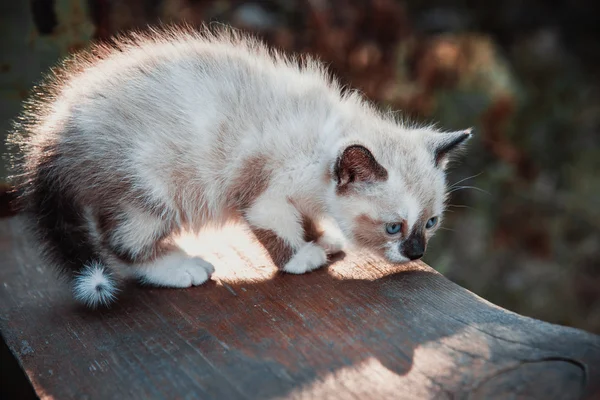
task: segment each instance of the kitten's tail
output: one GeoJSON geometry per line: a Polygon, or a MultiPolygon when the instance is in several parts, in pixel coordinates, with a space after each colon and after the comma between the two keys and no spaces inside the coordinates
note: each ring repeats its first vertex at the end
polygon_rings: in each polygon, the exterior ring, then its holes
{"type": "Polygon", "coordinates": [[[90,224],[90,217],[75,199],[68,187],[60,184],[55,174],[55,168],[49,159],[44,162],[38,163],[32,170],[25,184],[21,186],[18,206],[27,218],[29,227],[42,245],[42,251],[45,259],[56,266],[70,280],[74,298],[91,308],[110,305],[114,301],[119,290],[119,277],[107,265],[97,245],[95,236],[90,224]]]}
{"type": "Polygon", "coordinates": [[[118,286],[113,274],[106,266],[99,262],[94,261],[83,265],[85,266],[82,269],[73,280],[73,290],[74,298],[91,308],[95,308],[99,306],[107,306],[116,300],[116,295],[119,290],[118,286]]]}

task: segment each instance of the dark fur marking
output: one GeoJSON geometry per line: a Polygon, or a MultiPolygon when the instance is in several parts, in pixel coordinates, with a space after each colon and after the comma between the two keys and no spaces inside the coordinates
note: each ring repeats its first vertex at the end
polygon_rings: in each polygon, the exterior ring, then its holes
{"type": "Polygon", "coordinates": [[[113,179],[109,182],[104,182],[105,186],[102,189],[102,194],[100,199],[97,192],[85,193],[82,200],[87,204],[98,204],[101,208],[108,209],[112,208],[117,204],[128,204],[146,212],[155,217],[163,215],[165,205],[151,198],[149,194],[139,189],[135,189],[133,184],[130,178],[115,175],[113,179]]]}
{"type": "Polygon", "coordinates": [[[436,148],[434,153],[435,161],[435,167],[439,166],[450,153],[466,140],[470,138],[471,136],[470,130],[466,130],[463,134],[449,142],[441,144],[438,148],[436,148]]]}
{"type": "Polygon", "coordinates": [[[81,272],[86,264],[101,261],[101,257],[96,250],[87,228],[83,211],[67,188],[58,186],[59,179],[53,174],[53,167],[58,155],[45,155],[40,161],[33,172],[22,199],[25,206],[24,212],[28,215],[33,225],[34,233],[43,245],[44,249],[44,255],[64,273],[71,277],[81,272]]]}
{"type": "Polygon", "coordinates": [[[360,145],[353,145],[346,148],[342,154],[338,159],[335,166],[334,171],[337,181],[337,190],[338,194],[344,194],[348,193],[354,183],[367,183],[387,180],[388,176],[387,170],[377,162],[375,158],[368,149],[360,145]]]}
{"type": "Polygon", "coordinates": [[[279,268],[281,268],[290,260],[294,253],[293,249],[282,239],[276,235],[273,231],[264,229],[257,229],[253,228],[252,230],[257,239],[263,246],[268,253],[274,264],[279,268]]]}
{"type": "MultiPolygon", "coordinates": [[[[279,268],[283,268],[287,262],[291,259],[294,254],[294,249],[272,231],[270,230],[253,228],[252,231],[260,243],[261,243],[268,253],[274,264],[279,268]]],[[[309,217],[303,215],[302,219],[303,235],[305,241],[310,242],[316,242],[322,234],[323,234],[309,217]]]]}
{"type": "Polygon", "coordinates": [[[304,240],[307,242],[315,242],[324,234],[316,225],[312,219],[304,215],[303,214],[302,221],[303,228],[304,234],[304,240]]]}
{"type": "Polygon", "coordinates": [[[267,188],[269,184],[271,173],[267,168],[267,157],[263,156],[254,156],[244,161],[239,173],[234,180],[229,190],[228,197],[230,204],[240,210],[244,210],[251,206],[254,200],[260,196],[267,188]]]}
{"type": "Polygon", "coordinates": [[[386,243],[391,239],[385,232],[384,227],[385,222],[374,220],[366,215],[360,215],[356,218],[355,223],[354,236],[356,241],[362,246],[375,249],[382,249],[386,243]]]}

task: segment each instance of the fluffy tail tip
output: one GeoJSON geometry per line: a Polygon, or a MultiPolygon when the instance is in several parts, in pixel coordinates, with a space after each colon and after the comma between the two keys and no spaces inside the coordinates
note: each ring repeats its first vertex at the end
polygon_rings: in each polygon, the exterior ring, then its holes
{"type": "Polygon", "coordinates": [[[91,308],[96,308],[99,306],[107,306],[115,300],[118,291],[117,284],[112,274],[108,268],[99,263],[95,262],[87,265],[84,268],[74,279],[73,284],[73,290],[75,299],[91,308]]]}

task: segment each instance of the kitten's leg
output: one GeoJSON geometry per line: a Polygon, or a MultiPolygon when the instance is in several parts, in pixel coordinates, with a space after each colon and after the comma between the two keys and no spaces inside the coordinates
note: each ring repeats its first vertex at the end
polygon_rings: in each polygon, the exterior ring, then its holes
{"type": "Polygon", "coordinates": [[[331,255],[336,254],[342,251],[344,247],[345,242],[342,236],[330,231],[325,231],[322,236],[315,242],[325,250],[327,254],[331,255]]]}
{"type": "Polygon", "coordinates": [[[156,286],[183,288],[200,285],[209,280],[214,271],[214,267],[209,263],[199,257],[191,257],[179,249],[170,252],[149,262],[143,263],[135,266],[135,276],[143,283],[150,284],[156,286]]]}
{"type": "Polygon", "coordinates": [[[246,212],[246,219],[255,235],[270,254],[275,264],[287,273],[301,274],[319,268],[327,263],[327,254],[322,247],[312,242],[305,242],[304,237],[304,231],[301,216],[295,207],[284,199],[270,197],[263,194],[246,212]]]}
{"type": "Polygon", "coordinates": [[[172,231],[171,224],[161,218],[143,210],[131,208],[119,213],[104,214],[100,219],[99,225],[102,233],[102,244],[121,262],[129,265],[131,273],[142,282],[158,286],[171,287],[188,287],[201,284],[208,280],[214,271],[214,267],[209,263],[198,257],[190,257],[175,245],[165,240],[172,231]]]}
{"type": "Polygon", "coordinates": [[[329,218],[323,218],[325,217],[317,219],[316,224],[320,233],[319,237],[316,239],[316,243],[324,249],[328,255],[336,254],[342,251],[346,244],[346,240],[335,222],[329,218]]]}

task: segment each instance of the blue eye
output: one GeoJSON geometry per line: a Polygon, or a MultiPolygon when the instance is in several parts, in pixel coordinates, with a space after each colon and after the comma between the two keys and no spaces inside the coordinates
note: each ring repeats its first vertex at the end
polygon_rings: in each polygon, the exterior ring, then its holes
{"type": "Polygon", "coordinates": [[[433,217],[429,219],[426,224],[426,229],[430,229],[437,225],[438,221],[438,217],[433,217]]]}
{"type": "Polygon", "coordinates": [[[386,231],[388,234],[393,235],[398,233],[401,231],[402,225],[401,223],[389,223],[387,224],[386,225],[386,231]]]}

